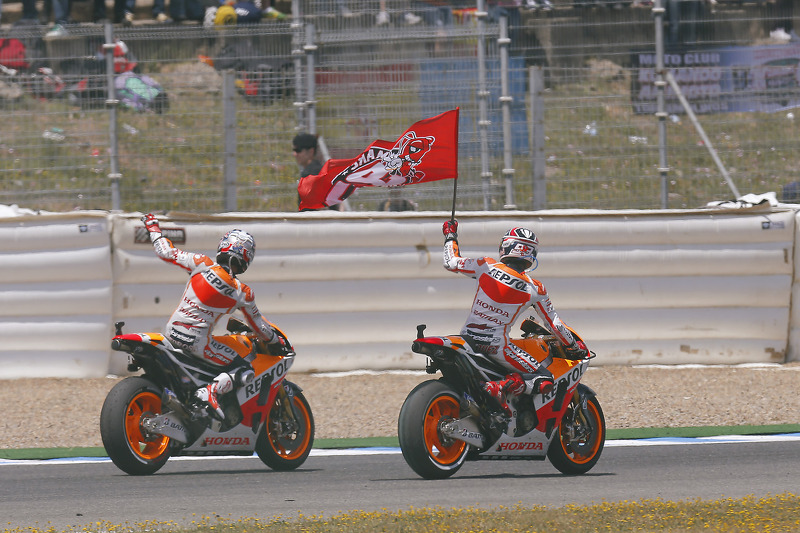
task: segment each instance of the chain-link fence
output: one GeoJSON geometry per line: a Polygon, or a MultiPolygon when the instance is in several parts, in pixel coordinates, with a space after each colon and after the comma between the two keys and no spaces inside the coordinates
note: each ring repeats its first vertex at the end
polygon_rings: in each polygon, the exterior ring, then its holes
{"type": "MultiPolygon", "coordinates": [[[[0,38],[24,46],[23,56],[0,47],[0,107],[0,203],[45,210],[99,209],[200,211],[296,211],[298,167],[291,152],[291,138],[301,130],[320,134],[326,157],[354,158],[375,138],[393,141],[413,122],[460,106],[458,209],[625,208],[696,207],[732,197],[731,182],[740,194],[791,191],[799,177],[794,155],[798,129],[793,109],[800,104],[800,45],[793,31],[794,3],[673,1],[638,2],[538,2],[539,9],[474,2],[453,3],[349,0],[295,0],[286,19],[266,18],[259,23],[204,27],[202,23],[156,26],[113,27],[113,36],[125,45],[104,46],[111,28],[87,24],[71,26],[67,36],[43,40],[44,28],[4,26],[0,38]],[[656,26],[664,31],[664,62],[697,116],[694,122],[657,67],[656,26]],[[115,102],[108,96],[109,64],[115,69],[115,102]]],[[[450,210],[452,183],[436,182],[404,188],[403,194],[423,209],[450,210]]],[[[347,201],[352,210],[375,210],[387,191],[363,187],[347,201]]]]}

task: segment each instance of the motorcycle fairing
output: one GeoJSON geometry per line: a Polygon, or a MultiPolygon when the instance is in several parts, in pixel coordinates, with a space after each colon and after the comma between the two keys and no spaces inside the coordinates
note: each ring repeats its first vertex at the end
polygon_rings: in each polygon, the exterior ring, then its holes
{"type": "Polygon", "coordinates": [[[506,433],[501,434],[498,440],[488,447],[486,451],[480,454],[480,457],[486,457],[545,458],[552,435],[549,437],[542,432],[535,429],[524,435],[519,437],[514,437],[506,433]]]}
{"type": "Polygon", "coordinates": [[[252,383],[238,389],[236,393],[244,418],[241,424],[252,429],[254,434],[266,419],[270,409],[273,404],[279,387],[283,385],[285,376],[295,360],[293,356],[282,357],[262,354],[258,354],[252,364],[256,376],[252,383]]]}
{"type": "Polygon", "coordinates": [[[258,435],[242,423],[229,430],[224,432],[215,431],[210,428],[205,430],[191,445],[184,448],[174,455],[191,455],[195,456],[210,455],[251,455],[254,451],[258,435]]]}
{"type": "Polygon", "coordinates": [[[462,336],[443,336],[441,337],[428,337],[417,339],[412,345],[412,351],[422,353],[440,361],[447,358],[447,350],[465,355],[467,360],[477,371],[486,382],[503,378],[509,371],[484,355],[474,351],[462,336]]]}
{"type": "MultiPolygon", "coordinates": [[[[175,365],[179,367],[182,372],[180,376],[174,376],[181,385],[190,385],[196,387],[209,382],[219,373],[220,367],[187,354],[176,348],[160,333],[148,332],[116,335],[112,340],[112,349],[127,352],[134,357],[136,366],[144,367],[145,372],[149,372],[145,361],[140,360],[142,356],[166,357],[175,365]]],[[[170,364],[160,364],[160,372],[169,373],[170,364]]],[[[167,384],[175,387],[177,383],[167,384]]]]}

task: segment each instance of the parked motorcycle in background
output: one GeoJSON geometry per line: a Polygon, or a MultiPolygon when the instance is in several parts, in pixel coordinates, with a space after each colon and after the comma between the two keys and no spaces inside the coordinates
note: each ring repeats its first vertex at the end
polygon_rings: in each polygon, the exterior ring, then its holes
{"type": "Polygon", "coordinates": [[[112,341],[112,349],[130,354],[129,371],[143,370],[143,374],[125,378],[111,389],[102,408],[100,420],[101,437],[107,453],[117,467],[130,475],[149,475],[159,470],[171,456],[207,455],[252,455],[254,451],[266,466],[283,471],[295,469],[305,462],[312,448],[315,428],[311,409],[299,386],[285,379],[296,355],[284,334],[275,328],[285,341],[287,352],[279,355],[270,354],[266,345],[259,341],[247,325],[231,316],[227,326],[229,332],[239,337],[257,352],[252,365],[255,377],[246,384],[238,381],[233,391],[218,397],[225,416],[222,421],[208,414],[203,403],[193,395],[200,386],[210,383],[221,369],[172,347],[161,333],[122,334],[122,322],[116,324],[117,332],[112,341]]]}
{"type": "Polygon", "coordinates": [[[606,430],[603,412],[595,393],[580,381],[595,354],[591,352],[585,359],[572,360],[554,335],[529,318],[522,323],[523,337],[511,341],[533,356],[553,374],[556,386],[547,394],[508,396],[511,417],[504,413],[498,402],[482,389],[484,382],[502,380],[509,371],[481,354],[474,352],[461,336],[424,337],[424,325],[419,326],[412,350],[430,357],[425,370],[431,374],[441,372],[442,378],[421,383],[409,393],[399,413],[398,434],[402,453],[409,466],[424,479],[442,479],[454,475],[467,460],[506,459],[549,460],[563,474],[584,474],[596,464],[604,447],[606,430]]]}

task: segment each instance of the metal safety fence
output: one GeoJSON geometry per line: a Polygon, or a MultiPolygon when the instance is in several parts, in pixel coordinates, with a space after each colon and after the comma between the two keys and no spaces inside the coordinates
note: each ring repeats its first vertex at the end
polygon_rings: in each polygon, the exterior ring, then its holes
{"type": "MultiPolygon", "coordinates": [[[[580,208],[633,209],[698,207],[739,194],[772,192],[789,201],[799,200],[795,107],[800,106],[800,43],[795,35],[793,2],[658,1],[654,2],[538,2],[538,10],[480,1],[456,3],[346,0],[293,1],[282,18],[266,17],[259,23],[216,26],[197,23],[123,26],[74,24],[64,36],[44,38],[46,27],[3,25],[0,44],[23,45],[23,55],[0,51],[0,202],[38,210],[117,209],[132,211],[173,210],[201,212],[297,210],[297,168],[290,139],[300,130],[319,134],[323,157],[354,158],[374,139],[394,140],[414,122],[456,107],[461,108],[457,208],[463,210],[580,208]]],[[[452,183],[436,182],[403,188],[402,194],[423,210],[450,210],[452,183]]],[[[387,194],[381,188],[362,188],[348,200],[349,210],[374,211],[387,194]]]]}

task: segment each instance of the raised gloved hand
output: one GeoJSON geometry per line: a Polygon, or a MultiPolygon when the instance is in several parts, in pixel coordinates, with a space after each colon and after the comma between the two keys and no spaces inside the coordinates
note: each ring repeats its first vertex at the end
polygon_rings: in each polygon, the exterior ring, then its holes
{"type": "Polygon", "coordinates": [[[565,351],[569,359],[577,360],[586,358],[589,354],[588,348],[582,340],[576,338],[575,344],[571,346],[565,348],[565,351]]]}
{"type": "Polygon", "coordinates": [[[150,236],[151,242],[153,242],[161,237],[161,231],[157,217],[153,213],[149,213],[141,217],[143,223],[150,236]]]}
{"type": "Polygon", "coordinates": [[[458,221],[454,219],[450,219],[443,223],[442,231],[446,241],[455,240],[457,239],[457,235],[458,221]]]}

